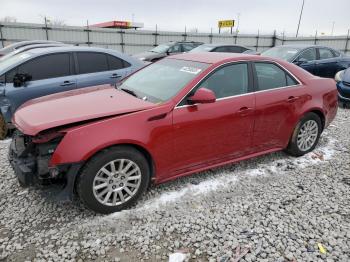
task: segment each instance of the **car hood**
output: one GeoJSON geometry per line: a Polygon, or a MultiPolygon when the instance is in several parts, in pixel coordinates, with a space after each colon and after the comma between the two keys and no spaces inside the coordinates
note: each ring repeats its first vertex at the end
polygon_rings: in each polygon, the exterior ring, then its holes
{"type": "Polygon", "coordinates": [[[116,89],[112,86],[108,85],[99,86],[80,89],[56,94],[32,100],[26,103],[19,108],[14,115],[13,119],[13,123],[22,133],[33,136],[45,130],[70,124],[112,116],[135,112],[148,109],[156,106],[155,104],[148,102],[116,89]]]}
{"type": "Polygon", "coordinates": [[[144,53],[140,53],[133,55],[133,57],[141,59],[139,58],[145,58],[145,60],[151,60],[157,58],[161,58],[166,56],[167,55],[162,53],[148,52],[142,52],[144,53]]]}

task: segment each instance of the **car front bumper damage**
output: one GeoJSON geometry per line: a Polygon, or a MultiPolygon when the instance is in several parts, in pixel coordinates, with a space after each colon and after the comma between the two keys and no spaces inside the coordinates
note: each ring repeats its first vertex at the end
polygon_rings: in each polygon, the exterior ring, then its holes
{"type": "Polygon", "coordinates": [[[47,185],[55,183],[62,184],[63,188],[56,197],[59,200],[72,200],[74,195],[74,186],[77,175],[83,163],[78,163],[66,164],[53,167],[49,167],[49,162],[53,153],[59,142],[58,140],[42,144],[36,144],[32,142],[30,137],[24,135],[18,132],[19,133],[14,134],[9,150],[8,157],[11,165],[21,185],[24,186],[47,185]]]}

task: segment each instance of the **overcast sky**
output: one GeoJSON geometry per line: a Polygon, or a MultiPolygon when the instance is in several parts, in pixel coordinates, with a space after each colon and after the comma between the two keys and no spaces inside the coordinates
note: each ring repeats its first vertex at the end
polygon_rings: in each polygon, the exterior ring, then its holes
{"type": "MultiPolygon", "coordinates": [[[[261,33],[272,33],[275,28],[279,34],[285,31],[289,35],[295,34],[301,6],[303,0],[172,0],[79,0],[0,0],[0,19],[7,16],[16,17],[18,22],[29,22],[38,23],[43,21],[43,16],[47,16],[53,19],[64,20],[66,25],[85,25],[88,19],[90,24],[113,20],[124,20],[131,21],[133,16],[135,22],[143,22],[146,29],[154,29],[157,23],[159,30],[184,31],[185,25],[189,31],[197,28],[199,32],[210,32],[211,28],[217,33],[217,21],[221,19],[237,19],[237,14],[240,13],[240,33],[256,33],[259,28],[261,33]]],[[[323,33],[329,35],[335,22],[334,35],[345,35],[350,27],[350,0],[305,0],[305,6],[300,31],[302,35],[313,35],[317,29],[319,34],[323,33]]]]}

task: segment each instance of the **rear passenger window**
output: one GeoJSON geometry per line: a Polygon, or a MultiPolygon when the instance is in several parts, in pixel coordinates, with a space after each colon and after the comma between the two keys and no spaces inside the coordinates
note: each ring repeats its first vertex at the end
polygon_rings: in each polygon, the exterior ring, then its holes
{"type": "MultiPolygon", "coordinates": [[[[46,79],[61,77],[70,75],[70,55],[67,53],[61,53],[59,54],[54,54],[42,56],[31,60],[17,67],[17,73],[22,74],[28,74],[32,76],[32,81],[46,79]]],[[[16,73],[16,70],[13,70],[6,74],[6,80],[10,80],[13,81],[13,78],[16,73]]]]}
{"type": "Polygon", "coordinates": [[[302,52],[299,56],[297,60],[300,60],[302,57],[302,59],[306,59],[306,61],[311,61],[316,60],[316,49],[314,48],[310,48],[302,52]]]}
{"type": "Polygon", "coordinates": [[[124,62],[126,63],[128,63],[122,60],[122,59],[109,55],[107,55],[108,60],[109,70],[117,70],[122,69],[126,66],[124,66],[124,62]]]}
{"type": "Polygon", "coordinates": [[[334,56],[334,55],[330,49],[324,48],[319,48],[319,52],[320,60],[325,59],[333,58],[334,56]]]}
{"type": "Polygon", "coordinates": [[[217,99],[248,93],[248,66],[244,63],[237,64],[229,65],[219,69],[213,73],[203,82],[202,82],[198,88],[206,88],[212,90],[215,94],[217,99]]]}
{"type": "Polygon", "coordinates": [[[298,83],[291,76],[278,66],[274,64],[270,63],[262,63],[258,62],[260,63],[255,63],[255,67],[257,76],[258,84],[258,88],[260,91],[265,90],[288,86],[296,85],[298,83]]]}
{"type": "Polygon", "coordinates": [[[230,47],[226,47],[228,48],[228,52],[235,53],[242,53],[243,51],[243,50],[245,51],[243,48],[238,46],[228,46],[230,47]]]}
{"type": "Polygon", "coordinates": [[[224,46],[220,47],[218,47],[213,50],[213,52],[229,52],[229,51],[228,47],[224,46]]]}
{"type": "Polygon", "coordinates": [[[79,74],[95,73],[99,72],[108,71],[107,55],[106,57],[106,55],[102,53],[84,52],[78,52],[77,55],[78,62],[79,68],[79,74]]]}

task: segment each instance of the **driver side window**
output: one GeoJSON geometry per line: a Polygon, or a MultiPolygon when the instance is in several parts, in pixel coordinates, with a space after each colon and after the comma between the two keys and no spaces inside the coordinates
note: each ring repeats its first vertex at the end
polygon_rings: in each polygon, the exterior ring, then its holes
{"type": "Polygon", "coordinates": [[[310,48],[306,50],[301,53],[297,59],[298,62],[301,59],[305,59],[307,61],[312,61],[316,60],[316,49],[314,48],[310,48]]]}
{"type": "Polygon", "coordinates": [[[203,82],[202,82],[198,88],[206,88],[212,90],[215,94],[217,99],[233,96],[244,94],[248,92],[248,65],[245,63],[240,63],[238,64],[234,64],[223,67],[219,69],[213,73],[203,82]]]}
{"type": "Polygon", "coordinates": [[[1,76],[0,77],[0,84],[5,84],[5,74],[1,76]]]}

